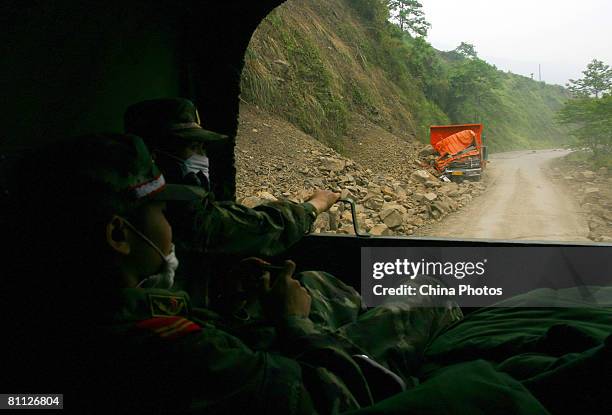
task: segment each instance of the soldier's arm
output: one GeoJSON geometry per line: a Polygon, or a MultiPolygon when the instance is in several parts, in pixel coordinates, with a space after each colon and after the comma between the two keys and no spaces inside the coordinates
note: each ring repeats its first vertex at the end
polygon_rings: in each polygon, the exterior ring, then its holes
{"type": "Polygon", "coordinates": [[[274,256],[284,251],[308,233],[313,222],[316,218],[317,210],[311,203],[271,202],[252,209],[232,202],[216,202],[210,193],[201,203],[175,204],[169,206],[170,217],[177,240],[187,244],[189,249],[206,253],[219,253],[243,256],[274,256]]]}
{"type": "Polygon", "coordinates": [[[324,190],[317,190],[306,203],[295,203],[287,201],[268,202],[254,208],[250,208],[233,202],[218,202],[210,192],[200,203],[180,204],[169,205],[169,210],[172,225],[179,240],[188,244],[190,249],[203,252],[245,256],[272,256],[282,253],[308,233],[318,213],[328,210],[339,199],[339,194],[324,190]]]}
{"type": "Polygon", "coordinates": [[[180,354],[189,359],[186,366],[192,398],[191,408],[196,412],[200,409],[205,413],[235,413],[240,410],[246,410],[250,413],[289,414],[314,414],[316,411],[310,394],[307,390],[300,365],[294,360],[270,353],[252,350],[235,337],[210,325],[203,324],[201,333],[192,335],[182,342],[180,354]]]}

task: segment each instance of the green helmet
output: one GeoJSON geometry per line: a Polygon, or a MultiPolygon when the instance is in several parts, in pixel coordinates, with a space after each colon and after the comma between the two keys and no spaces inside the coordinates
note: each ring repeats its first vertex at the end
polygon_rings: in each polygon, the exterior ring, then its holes
{"type": "Polygon", "coordinates": [[[69,143],[70,149],[62,158],[73,156],[82,161],[76,164],[74,174],[81,176],[85,183],[90,180],[92,184],[104,186],[129,200],[194,200],[202,198],[203,194],[199,188],[190,186],[171,184],[166,183],[164,177],[154,162],[149,151],[141,138],[133,135],[113,135],[109,134],[84,137],[69,143]]]}
{"type": "Polygon", "coordinates": [[[227,139],[227,136],[202,128],[198,111],[193,102],[184,98],[161,98],[143,101],[132,105],[124,113],[124,128],[127,133],[142,136],[148,143],[163,144],[163,140],[180,141],[199,141],[205,143],[215,142],[227,139]]]}

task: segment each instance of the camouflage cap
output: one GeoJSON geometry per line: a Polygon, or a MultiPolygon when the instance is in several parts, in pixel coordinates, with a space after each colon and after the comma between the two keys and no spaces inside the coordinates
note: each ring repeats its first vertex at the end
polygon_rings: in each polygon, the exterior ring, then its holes
{"type": "Polygon", "coordinates": [[[133,135],[114,135],[100,135],[81,138],[78,146],[81,150],[79,157],[85,162],[81,166],[81,172],[74,172],[85,175],[91,182],[105,185],[109,187],[115,192],[133,200],[149,199],[154,200],[197,200],[203,197],[202,191],[197,187],[165,183],[164,177],[154,162],[145,144],[141,138],[133,135]]]}
{"type": "Polygon", "coordinates": [[[124,115],[124,128],[127,133],[138,135],[147,141],[157,141],[163,139],[176,139],[190,141],[212,142],[227,139],[226,135],[207,130],[201,127],[199,114],[193,102],[184,98],[162,98],[139,102],[128,107],[124,115]]]}

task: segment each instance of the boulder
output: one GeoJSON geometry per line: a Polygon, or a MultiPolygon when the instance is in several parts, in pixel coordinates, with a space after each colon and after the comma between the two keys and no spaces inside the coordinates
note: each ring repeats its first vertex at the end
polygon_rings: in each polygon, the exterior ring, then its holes
{"type": "Polygon", "coordinates": [[[378,236],[384,236],[393,235],[393,232],[384,224],[377,224],[371,228],[369,232],[371,235],[378,236]]]}
{"type": "Polygon", "coordinates": [[[437,194],[432,192],[428,192],[423,195],[426,200],[430,201],[430,202],[435,200],[437,198],[437,194]]]}
{"type": "Polygon", "coordinates": [[[427,182],[428,181],[434,181],[437,179],[432,174],[425,170],[416,170],[411,174],[411,178],[412,178],[418,182],[423,183],[427,182]]]}
{"type": "Polygon", "coordinates": [[[354,198],[353,194],[348,190],[350,189],[344,188],[346,189],[342,189],[340,193],[341,193],[340,198],[344,199],[351,198],[349,199],[354,199],[354,198]]]}
{"type": "Polygon", "coordinates": [[[351,209],[347,209],[342,212],[341,217],[342,222],[351,222],[352,220],[352,214],[350,210],[351,209]]]}
{"type": "Polygon", "coordinates": [[[393,188],[393,192],[397,195],[397,199],[403,199],[407,197],[409,195],[408,194],[404,188],[400,185],[394,185],[393,188]]]}
{"type": "Polygon", "coordinates": [[[452,192],[457,192],[459,188],[458,184],[453,182],[450,182],[446,183],[442,183],[438,190],[439,193],[447,195],[452,192]]]}
{"type": "Polygon", "coordinates": [[[330,230],[330,215],[326,212],[321,212],[317,217],[317,218],[314,223],[313,226],[315,230],[325,231],[330,230]]]}
{"type": "Polygon", "coordinates": [[[334,205],[328,210],[329,220],[329,229],[333,231],[337,230],[338,226],[339,218],[339,210],[338,206],[334,205]]]}
{"type": "Polygon", "coordinates": [[[265,202],[266,200],[259,197],[254,196],[250,196],[245,198],[239,203],[249,208],[253,208],[265,202]]]}
{"type": "Polygon", "coordinates": [[[448,203],[445,203],[445,202],[441,200],[437,200],[432,203],[431,208],[439,211],[442,215],[449,213],[451,209],[448,203]]]}
{"type": "Polygon", "coordinates": [[[403,221],[403,216],[400,212],[393,210],[392,211],[386,214],[383,219],[382,219],[385,225],[390,228],[395,228],[402,225],[403,221]]]}
{"type": "Polygon", "coordinates": [[[391,210],[395,210],[400,212],[402,214],[407,212],[407,209],[399,203],[392,202],[390,203],[386,203],[382,206],[381,211],[391,210]]]}
{"type": "Polygon", "coordinates": [[[588,180],[592,180],[594,177],[595,179],[596,173],[594,172],[589,170],[585,170],[580,173],[583,179],[588,180]]]}
{"type": "Polygon", "coordinates": [[[366,206],[365,207],[373,210],[377,210],[381,209],[385,202],[383,198],[379,196],[369,196],[371,197],[366,196],[363,201],[363,206],[366,206]]]}
{"type": "Polygon", "coordinates": [[[343,160],[330,157],[321,157],[320,160],[321,160],[322,168],[329,171],[343,171],[346,166],[346,162],[343,160]]]}
{"type": "Polygon", "coordinates": [[[355,233],[352,224],[343,224],[336,232],[336,233],[341,234],[349,234],[354,235],[355,233]]]}
{"type": "Polygon", "coordinates": [[[421,148],[418,153],[420,157],[426,157],[431,155],[435,155],[437,154],[434,148],[430,145],[426,145],[426,146],[421,148]]]}
{"type": "Polygon", "coordinates": [[[262,192],[258,192],[257,196],[263,199],[270,201],[276,201],[278,200],[275,196],[270,193],[266,191],[260,191],[262,192]]]}

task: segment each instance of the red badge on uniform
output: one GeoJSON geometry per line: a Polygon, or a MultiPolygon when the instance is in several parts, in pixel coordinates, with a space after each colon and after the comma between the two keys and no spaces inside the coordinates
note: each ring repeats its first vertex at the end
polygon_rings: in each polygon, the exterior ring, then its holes
{"type": "Polygon", "coordinates": [[[201,330],[201,327],[195,323],[183,317],[175,316],[170,317],[156,317],[138,322],[136,325],[137,328],[148,330],[163,338],[174,339],[185,336],[187,334],[201,330]]]}
{"type": "Polygon", "coordinates": [[[153,317],[162,316],[174,316],[181,315],[186,316],[188,311],[187,302],[185,297],[180,296],[164,295],[150,294],[148,295],[151,314],[153,317]]]}

